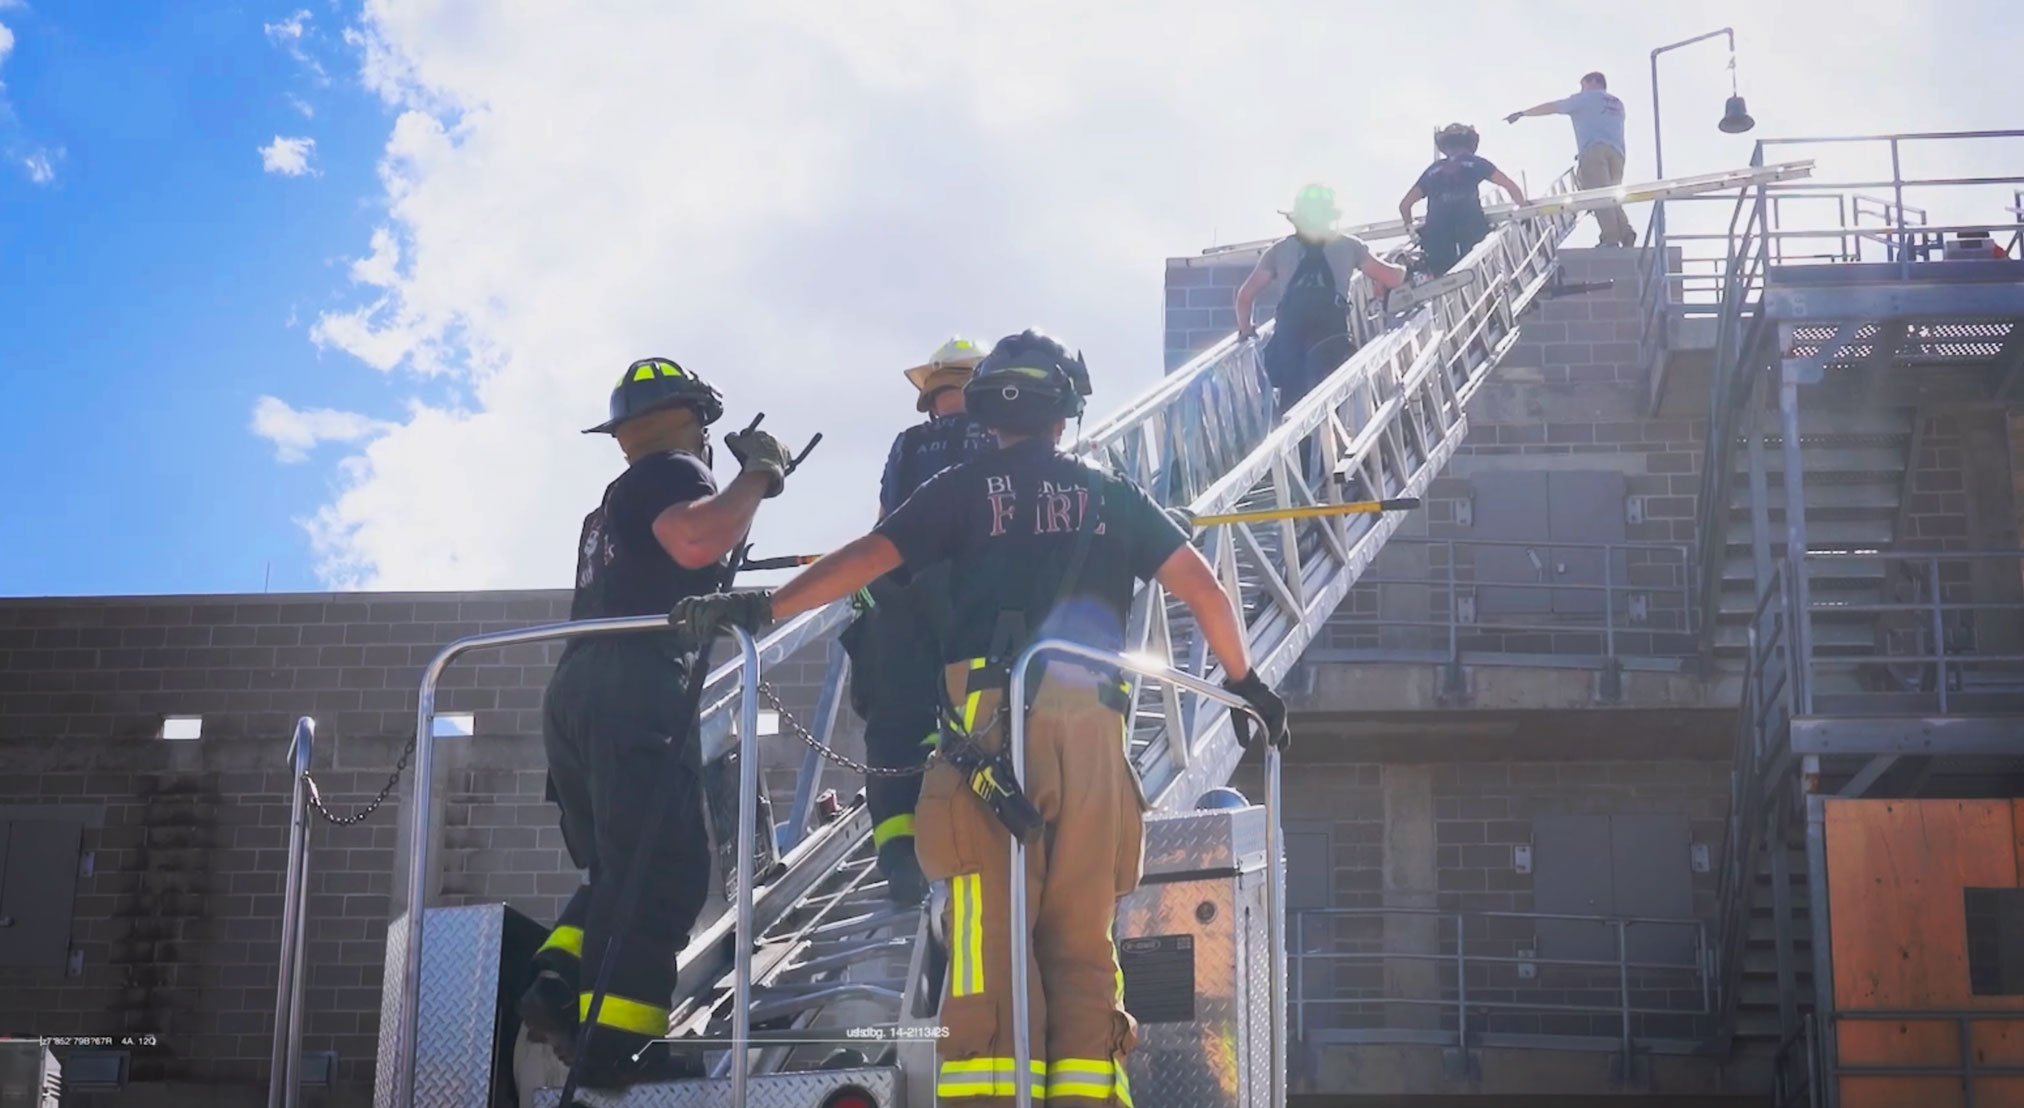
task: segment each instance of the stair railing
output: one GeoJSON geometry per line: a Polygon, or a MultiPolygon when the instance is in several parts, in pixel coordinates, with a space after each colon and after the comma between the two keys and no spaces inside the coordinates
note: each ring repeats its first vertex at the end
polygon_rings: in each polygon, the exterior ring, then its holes
{"type": "Polygon", "coordinates": [[[1747,650],[1731,774],[1731,805],[1719,879],[1716,954],[1719,961],[1720,1026],[1732,1029],[1740,985],[1758,852],[1764,844],[1771,808],[1782,800],[1779,790],[1794,764],[1788,740],[1794,709],[1790,614],[1784,586],[1786,568],[1779,566],[1759,598],[1746,631],[1747,650]]]}
{"type": "MultiPolygon", "coordinates": [[[[1718,626],[1738,425],[1751,395],[1763,336],[1763,317],[1759,307],[1772,233],[1767,183],[1741,188],[1727,232],[1731,245],[1720,290],[1707,424],[1699,486],[1697,544],[1701,574],[1700,603],[1704,661],[1711,661],[1718,626]]],[[[1764,152],[1761,142],[1754,151],[1751,165],[1763,165],[1764,152]]]]}

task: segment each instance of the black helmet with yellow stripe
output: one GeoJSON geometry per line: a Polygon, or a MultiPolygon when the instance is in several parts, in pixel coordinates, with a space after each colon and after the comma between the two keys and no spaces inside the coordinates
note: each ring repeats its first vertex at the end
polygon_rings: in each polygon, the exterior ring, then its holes
{"type": "Polygon", "coordinates": [[[673,407],[691,407],[704,427],[722,418],[724,410],[722,394],[698,375],[667,358],[646,358],[632,363],[610,395],[609,420],[582,433],[610,433],[621,423],[651,412],[673,407]]]}

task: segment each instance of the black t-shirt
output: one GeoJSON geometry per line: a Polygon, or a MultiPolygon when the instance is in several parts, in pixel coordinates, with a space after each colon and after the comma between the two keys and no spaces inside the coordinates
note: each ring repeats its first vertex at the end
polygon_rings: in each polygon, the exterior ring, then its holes
{"type": "Polygon", "coordinates": [[[1149,580],[1188,537],[1141,488],[1057,451],[1046,441],[1032,438],[943,471],[930,479],[875,529],[895,544],[910,570],[950,561],[953,631],[942,649],[945,662],[991,656],[1002,613],[1015,613],[1024,639],[996,652],[1004,662],[1038,638],[1058,636],[1101,649],[1122,650],[1125,620],[1136,581],[1149,580]],[[1088,548],[1075,588],[1056,611],[1053,603],[1071,563],[1085,513],[1096,513],[1088,548]]]}
{"type": "Polygon", "coordinates": [[[571,619],[577,620],[666,613],[679,598],[710,592],[717,587],[718,566],[685,569],[669,555],[652,533],[652,524],[664,509],[716,493],[713,473],[696,457],[679,451],[642,456],[607,487],[601,506],[585,517],[580,537],[571,619]]]}
{"type": "Polygon", "coordinates": [[[880,501],[882,513],[890,514],[930,477],[941,470],[968,460],[996,448],[996,441],[992,433],[963,413],[949,413],[910,427],[894,439],[881,480],[880,501]]]}
{"type": "Polygon", "coordinates": [[[1427,168],[1418,179],[1417,186],[1428,200],[1428,219],[1459,215],[1482,215],[1478,187],[1499,171],[1486,159],[1470,154],[1440,158],[1427,168]]]}

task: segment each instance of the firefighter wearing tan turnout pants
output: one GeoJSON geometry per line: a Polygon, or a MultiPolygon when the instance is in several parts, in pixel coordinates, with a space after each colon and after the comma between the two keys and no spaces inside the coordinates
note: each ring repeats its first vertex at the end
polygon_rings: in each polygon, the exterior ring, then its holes
{"type": "Polygon", "coordinates": [[[965,387],[967,410],[994,433],[1000,449],[935,475],[870,533],[819,561],[777,591],[711,595],[677,603],[674,622],[698,637],[729,623],[753,630],[847,596],[885,572],[948,563],[954,619],[940,653],[947,665],[947,718],[923,785],[916,816],[917,851],[927,877],[948,884],[949,968],[940,1015],[947,1035],[938,1042],[938,1100],[971,1108],[1012,1103],[1014,1085],[1008,920],[1008,824],[1026,834],[1033,1088],[1050,1105],[1132,1105],[1122,1061],[1136,1042],[1136,1025],[1125,1009],[1112,930],[1117,898],[1136,887],[1140,874],[1144,802],[1126,750],[1128,689],[1117,672],[1062,660],[1036,665],[1023,768],[1008,764],[1005,701],[1007,668],[1031,642],[1055,636],[1109,651],[1122,650],[1124,621],[1137,580],[1156,580],[1190,608],[1235,691],[1255,707],[1275,742],[1284,736],[1284,706],[1251,668],[1238,615],[1186,535],[1141,489],[1056,449],[1067,420],[1078,417],[1090,388],[1085,364],[1050,337],[1029,331],[1000,340],[965,387]]]}

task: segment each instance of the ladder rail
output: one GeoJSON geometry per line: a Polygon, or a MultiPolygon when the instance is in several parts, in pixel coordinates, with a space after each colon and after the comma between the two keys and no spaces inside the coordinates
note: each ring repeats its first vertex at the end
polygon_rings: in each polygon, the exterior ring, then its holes
{"type": "MultiPolygon", "coordinates": [[[[1586,212],[1613,205],[1648,202],[1809,177],[1815,164],[1811,158],[1705,174],[1668,178],[1632,185],[1618,185],[1568,192],[1549,192],[1545,198],[1520,205],[1507,203],[1484,205],[1484,214],[1494,222],[1560,214],[1568,210],[1586,212]]],[[[1368,240],[1404,237],[1411,230],[1404,220],[1391,219],[1341,228],[1340,233],[1368,240]]],[[[1199,257],[1220,263],[1267,249],[1279,239],[1265,239],[1205,248],[1199,257]]]]}

